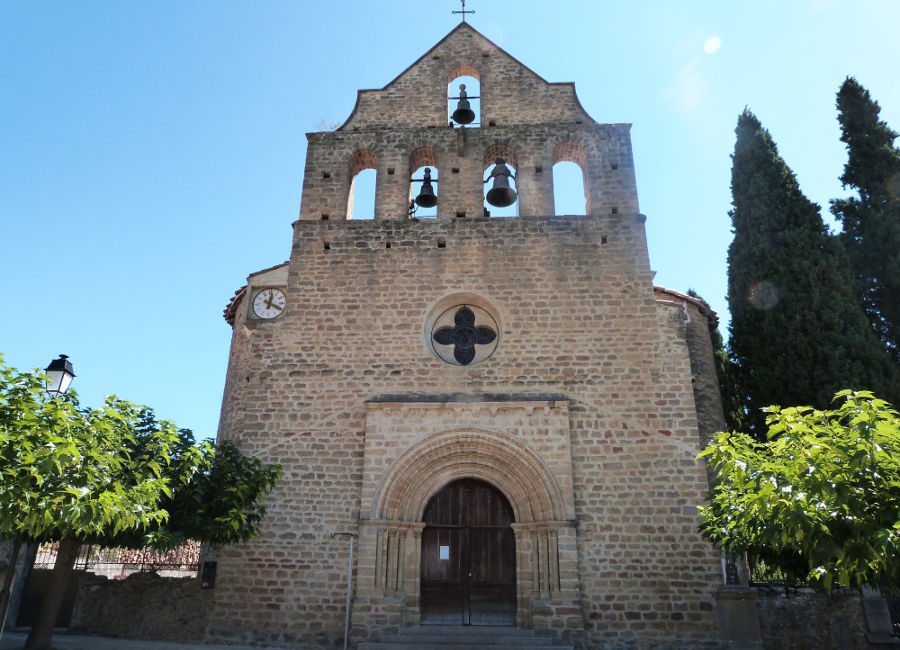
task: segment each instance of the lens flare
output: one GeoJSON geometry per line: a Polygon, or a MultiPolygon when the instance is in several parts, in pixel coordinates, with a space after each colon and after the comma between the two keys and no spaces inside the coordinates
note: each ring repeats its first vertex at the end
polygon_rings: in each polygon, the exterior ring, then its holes
{"type": "Polygon", "coordinates": [[[781,293],[778,287],[774,284],[766,280],[762,280],[754,283],[750,288],[748,292],[748,302],[757,309],[762,310],[772,310],[780,301],[781,297],[781,293]]]}
{"type": "Polygon", "coordinates": [[[716,36],[712,36],[706,40],[704,44],[704,49],[705,53],[710,54],[717,52],[720,48],[722,44],[720,37],[716,36]]]}
{"type": "Polygon", "coordinates": [[[885,186],[887,194],[892,201],[900,201],[900,173],[896,173],[887,179],[885,186]]]}

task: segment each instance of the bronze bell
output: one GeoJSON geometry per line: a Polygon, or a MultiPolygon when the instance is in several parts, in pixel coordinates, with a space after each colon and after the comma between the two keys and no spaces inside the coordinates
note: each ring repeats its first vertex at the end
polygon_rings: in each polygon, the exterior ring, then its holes
{"type": "Polygon", "coordinates": [[[460,84],[459,99],[457,108],[450,117],[455,122],[462,125],[472,123],[475,118],[475,113],[471,110],[469,102],[467,98],[466,88],[465,84],[460,84]]]}
{"type": "Polygon", "coordinates": [[[492,188],[487,193],[486,198],[487,202],[496,207],[506,207],[515,203],[517,196],[516,191],[510,187],[509,179],[512,175],[503,158],[497,158],[495,162],[495,166],[487,180],[494,179],[492,188]]]}
{"type": "Polygon", "coordinates": [[[419,195],[415,199],[415,203],[419,206],[425,208],[434,207],[437,203],[437,197],[433,188],[430,168],[426,167],[424,171],[424,177],[419,195]]]}

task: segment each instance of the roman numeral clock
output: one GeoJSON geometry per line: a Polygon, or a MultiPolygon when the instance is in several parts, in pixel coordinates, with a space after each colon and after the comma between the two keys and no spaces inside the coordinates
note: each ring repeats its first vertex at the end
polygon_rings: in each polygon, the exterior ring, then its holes
{"type": "Polygon", "coordinates": [[[253,296],[251,304],[252,316],[259,319],[268,320],[275,318],[281,315],[286,305],[286,297],[285,293],[282,289],[270,287],[257,290],[253,296]]]}

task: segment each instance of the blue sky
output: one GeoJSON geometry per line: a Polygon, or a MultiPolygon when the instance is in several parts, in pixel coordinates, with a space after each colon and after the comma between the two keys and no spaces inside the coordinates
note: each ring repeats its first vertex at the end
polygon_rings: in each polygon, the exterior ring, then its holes
{"type": "MultiPolygon", "coordinates": [[[[357,89],[382,87],[457,25],[459,2],[309,2],[202,0],[182,2],[4,0],[0,8],[0,264],[6,296],[0,320],[0,349],[9,365],[43,367],[59,353],[70,354],[82,403],[98,406],[107,392],[153,406],[158,414],[207,437],[217,426],[231,333],[220,313],[248,274],[288,259],[292,224],[298,213],[307,133],[342,123],[352,111],[357,89]]],[[[899,39],[900,5],[896,0],[820,0],[573,2],[467,0],[471,25],[549,81],[574,81],[582,105],[599,122],[631,122],[639,193],[657,283],[677,290],[696,289],[727,320],[725,252],[730,241],[730,161],[737,115],[748,105],[771,132],[806,194],[824,207],[843,192],[838,180],[845,159],[834,108],[835,93],[846,75],[854,75],[882,105],[882,118],[900,131],[899,39]]]]}

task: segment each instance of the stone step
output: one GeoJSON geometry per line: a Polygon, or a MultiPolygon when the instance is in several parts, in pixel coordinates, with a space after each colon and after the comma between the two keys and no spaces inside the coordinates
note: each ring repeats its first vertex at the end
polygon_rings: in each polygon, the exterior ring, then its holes
{"type": "Polygon", "coordinates": [[[358,650],[410,650],[414,647],[418,650],[446,650],[450,648],[477,648],[481,650],[510,650],[516,648],[524,648],[528,650],[570,650],[572,646],[554,646],[551,638],[535,635],[533,631],[509,627],[483,626],[417,626],[402,629],[398,634],[384,635],[380,642],[363,642],[358,645],[358,650]]]}
{"type": "Polygon", "coordinates": [[[391,643],[384,641],[377,642],[371,641],[365,641],[356,646],[358,650],[413,650],[446,650],[450,648],[477,648],[481,650],[514,650],[518,648],[528,648],[528,650],[572,650],[572,646],[544,645],[537,645],[523,646],[514,642],[497,645],[490,643],[446,643],[415,641],[408,641],[404,643],[391,643]]]}

